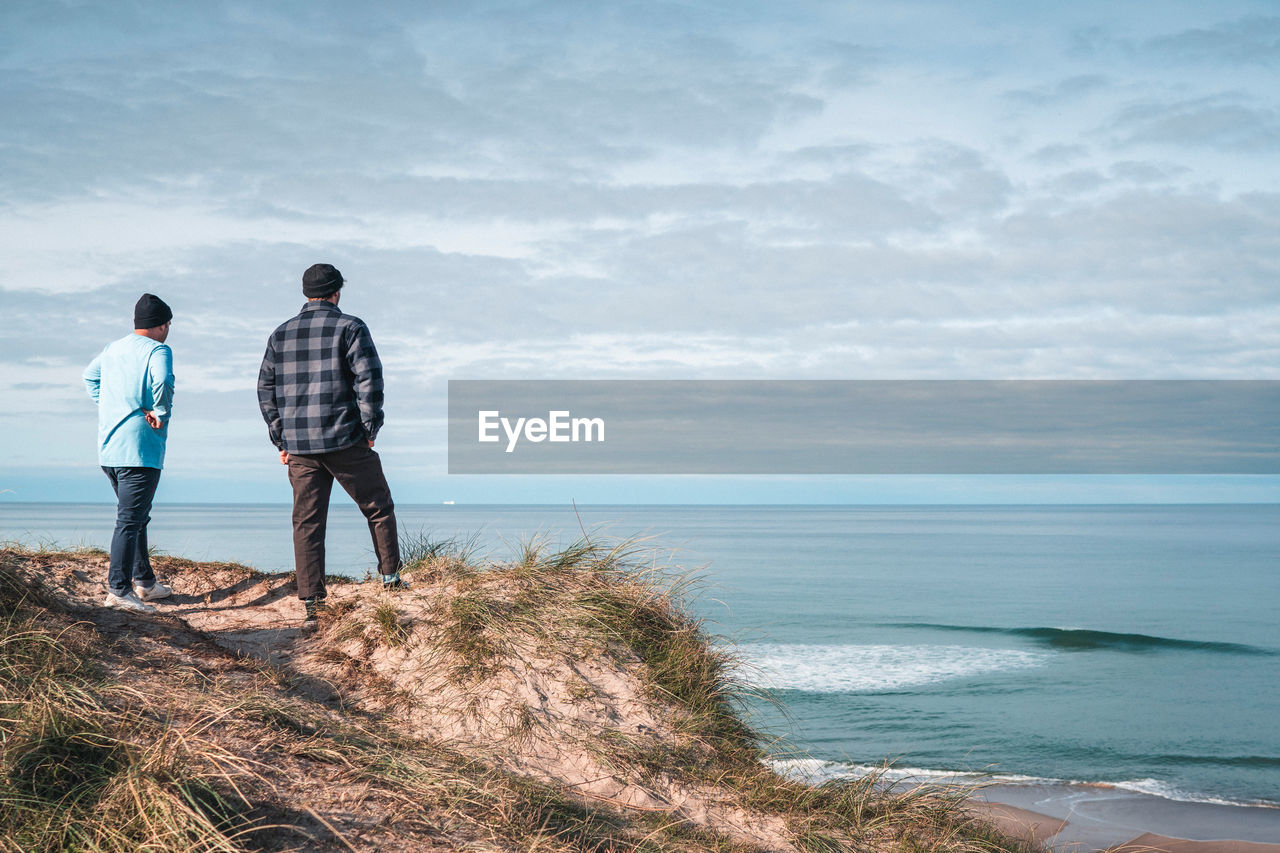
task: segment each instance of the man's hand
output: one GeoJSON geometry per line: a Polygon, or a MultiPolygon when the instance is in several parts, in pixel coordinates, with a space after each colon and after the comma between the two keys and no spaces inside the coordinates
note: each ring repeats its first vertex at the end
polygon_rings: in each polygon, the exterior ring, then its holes
{"type": "Polygon", "coordinates": [[[143,410],[144,418],[150,427],[157,430],[162,429],[163,425],[161,421],[152,411],[143,410]]]}
{"type": "Polygon", "coordinates": [[[284,450],[279,450],[280,461],[282,465],[288,465],[289,461],[289,456],[288,452],[284,450]]]}

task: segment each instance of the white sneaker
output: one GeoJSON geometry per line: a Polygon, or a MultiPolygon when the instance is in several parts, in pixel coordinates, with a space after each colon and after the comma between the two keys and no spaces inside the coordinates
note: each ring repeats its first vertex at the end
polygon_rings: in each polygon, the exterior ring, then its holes
{"type": "Polygon", "coordinates": [[[157,581],[151,587],[143,587],[139,585],[135,585],[134,589],[138,597],[143,601],[150,601],[165,598],[171,595],[172,591],[171,587],[157,581]]]}
{"type": "Polygon", "coordinates": [[[134,592],[127,592],[122,596],[109,591],[104,602],[104,606],[123,610],[128,610],[141,613],[155,613],[158,608],[143,602],[134,592]]]}

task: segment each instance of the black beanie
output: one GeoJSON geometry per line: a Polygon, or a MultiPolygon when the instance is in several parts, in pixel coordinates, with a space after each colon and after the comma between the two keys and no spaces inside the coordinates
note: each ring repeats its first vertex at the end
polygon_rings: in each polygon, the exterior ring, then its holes
{"type": "Polygon", "coordinates": [[[148,329],[162,325],[171,320],[173,316],[172,310],[163,300],[149,293],[144,293],[136,303],[134,311],[134,329],[148,329]]]}
{"type": "Polygon", "coordinates": [[[344,280],[340,272],[333,266],[329,264],[315,264],[307,269],[303,276],[303,287],[304,295],[309,298],[324,298],[336,292],[343,286],[344,280]]]}

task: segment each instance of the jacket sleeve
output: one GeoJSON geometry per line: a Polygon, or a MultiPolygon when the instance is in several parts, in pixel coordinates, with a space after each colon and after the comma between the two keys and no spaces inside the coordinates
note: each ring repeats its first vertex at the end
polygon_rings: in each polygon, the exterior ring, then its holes
{"type": "Polygon", "coordinates": [[[95,403],[99,402],[101,379],[101,367],[100,356],[94,358],[84,371],[82,376],[86,390],[95,403]]]}
{"type": "Polygon", "coordinates": [[[152,413],[163,423],[167,423],[171,415],[172,401],[175,384],[172,361],[172,351],[167,345],[161,344],[153,349],[149,357],[147,369],[153,404],[152,413]]]}
{"type": "Polygon", "coordinates": [[[358,323],[351,332],[346,351],[346,360],[353,376],[353,388],[363,427],[367,437],[371,441],[375,439],[384,421],[383,403],[384,399],[383,375],[381,362],[368,329],[363,323],[358,323]]]}
{"type": "Polygon", "coordinates": [[[273,336],[269,339],[259,373],[257,385],[257,394],[260,411],[267,425],[271,442],[279,449],[283,450],[283,426],[275,393],[276,355],[273,336]]]}

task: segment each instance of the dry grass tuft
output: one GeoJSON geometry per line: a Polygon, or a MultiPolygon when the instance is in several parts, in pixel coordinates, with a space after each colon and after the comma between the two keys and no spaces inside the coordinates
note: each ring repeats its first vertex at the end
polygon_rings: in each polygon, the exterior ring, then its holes
{"type": "Polygon", "coordinates": [[[374,607],[373,618],[381,635],[382,640],[388,647],[399,647],[406,643],[410,635],[409,626],[403,622],[395,605],[389,601],[385,601],[374,607]]]}
{"type": "Polygon", "coordinates": [[[479,548],[480,533],[476,533],[468,537],[455,536],[435,540],[428,531],[422,530],[416,533],[401,533],[400,548],[403,566],[402,571],[406,576],[422,580],[432,580],[444,577],[457,577],[473,574],[476,570],[475,562],[480,553],[479,548]]]}
{"type": "Polygon", "coordinates": [[[203,747],[127,702],[128,691],[113,691],[99,662],[101,643],[91,628],[48,609],[52,594],[29,576],[16,571],[18,561],[12,552],[0,554],[0,596],[8,612],[0,628],[0,851],[90,850],[95,851],[240,851],[227,835],[238,828],[241,803],[231,791],[220,790],[217,779],[193,768],[217,766],[224,756],[198,755],[203,747]]]}

